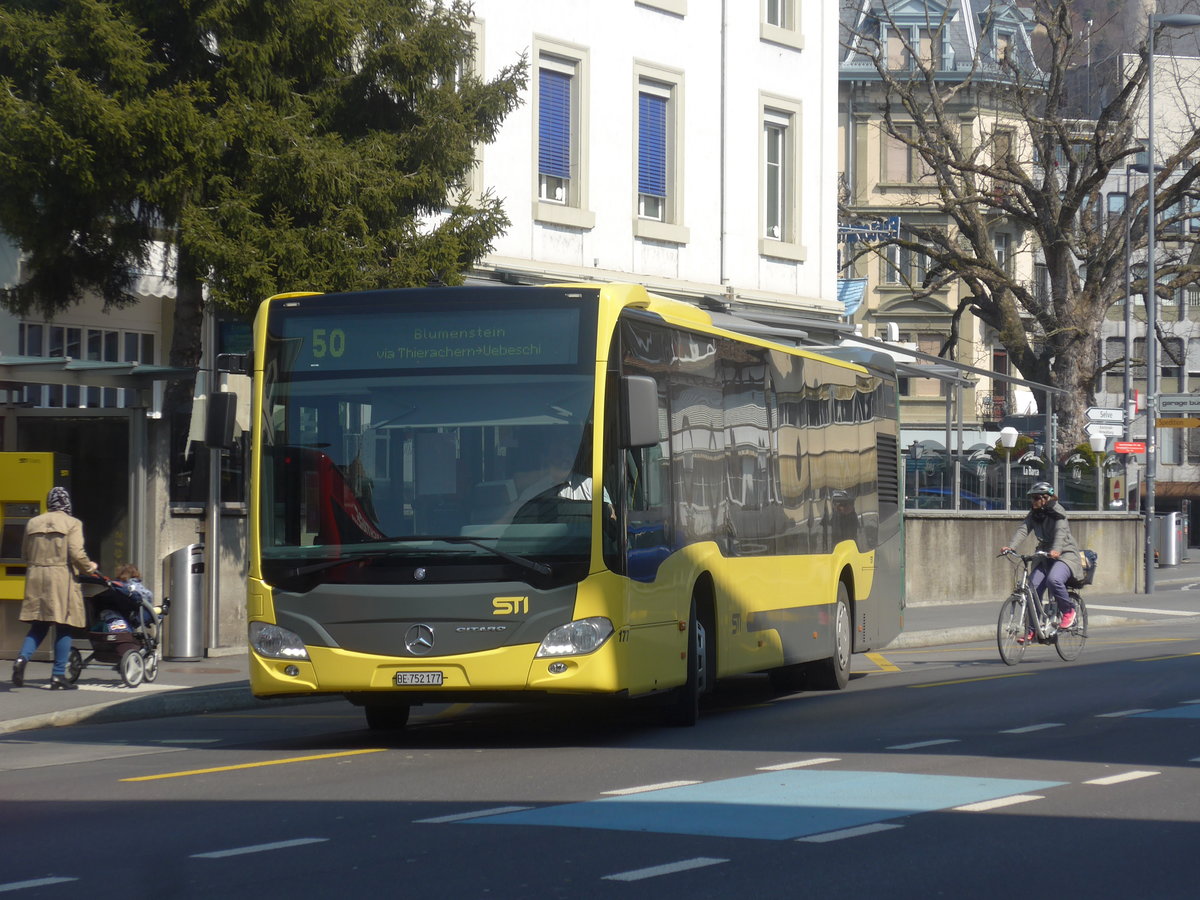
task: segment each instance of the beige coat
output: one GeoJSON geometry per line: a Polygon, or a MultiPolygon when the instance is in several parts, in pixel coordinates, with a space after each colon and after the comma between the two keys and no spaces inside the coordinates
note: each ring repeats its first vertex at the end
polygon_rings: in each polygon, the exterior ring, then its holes
{"type": "Polygon", "coordinates": [[[81,589],[74,576],[93,572],[98,567],[87,557],[83,544],[82,522],[62,511],[52,511],[36,517],[27,523],[23,543],[23,556],[27,565],[24,598],[19,617],[21,621],[44,621],[76,627],[86,627],[86,616],[81,589]]]}

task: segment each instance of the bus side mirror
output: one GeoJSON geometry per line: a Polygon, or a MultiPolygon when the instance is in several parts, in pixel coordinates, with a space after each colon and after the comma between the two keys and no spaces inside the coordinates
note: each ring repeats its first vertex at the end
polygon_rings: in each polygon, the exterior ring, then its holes
{"type": "Polygon", "coordinates": [[[620,380],[621,390],[621,448],[630,449],[657,445],[660,441],[658,392],[655,380],[648,376],[622,376],[620,380]]]}
{"type": "Polygon", "coordinates": [[[217,391],[208,393],[205,418],[205,446],[211,449],[231,449],[235,447],[234,436],[237,401],[237,393],[225,391],[217,391]]]}

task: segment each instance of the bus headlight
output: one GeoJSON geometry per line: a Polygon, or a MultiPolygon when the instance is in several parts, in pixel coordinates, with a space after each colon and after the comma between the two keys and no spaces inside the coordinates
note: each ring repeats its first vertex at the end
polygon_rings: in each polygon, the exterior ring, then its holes
{"type": "Polygon", "coordinates": [[[552,657],[587,654],[597,650],[612,634],[614,629],[610,620],[602,617],[594,617],[571,622],[552,629],[543,640],[536,654],[536,658],[552,657]]]}
{"type": "Polygon", "coordinates": [[[309,659],[308,653],[300,637],[293,632],[274,624],[256,621],[249,623],[249,644],[261,656],[278,659],[309,659]]]}

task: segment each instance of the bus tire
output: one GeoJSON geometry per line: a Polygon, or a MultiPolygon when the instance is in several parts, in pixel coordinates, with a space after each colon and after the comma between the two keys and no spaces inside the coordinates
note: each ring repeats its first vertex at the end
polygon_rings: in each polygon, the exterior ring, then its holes
{"type": "Polygon", "coordinates": [[[849,600],[849,592],[844,582],[839,582],[833,621],[833,640],[832,655],[828,658],[810,664],[809,675],[809,685],[816,690],[840,690],[845,688],[849,681],[850,663],[852,647],[852,630],[849,600]]]}
{"type": "Polygon", "coordinates": [[[410,711],[410,706],[406,704],[368,704],[363,707],[368,727],[372,730],[383,731],[392,731],[403,730],[408,722],[410,711]]]}
{"type": "Polygon", "coordinates": [[[674,690],[668,702],[666,717],[668,724],[681,727],[691,727],[696,725],[699,719],[699,707],[700,697],[704,690],[704,680],[707,669],[706,631],[699,619],[696,600],[693,596],[690,609],[688,623],[687,679],[685,683],[674,690]]]}

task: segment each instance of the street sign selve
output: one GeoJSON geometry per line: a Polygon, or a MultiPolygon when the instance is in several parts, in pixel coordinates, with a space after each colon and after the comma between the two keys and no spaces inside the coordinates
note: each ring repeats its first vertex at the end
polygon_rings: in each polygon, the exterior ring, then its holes
{"type": "Polygon", "coordinates": [[[1124,411],[1120,408],[1089,407],[1086,412],[1087,419],[1092,422],[1119,423],[1124,423],[1124,411]]]}

